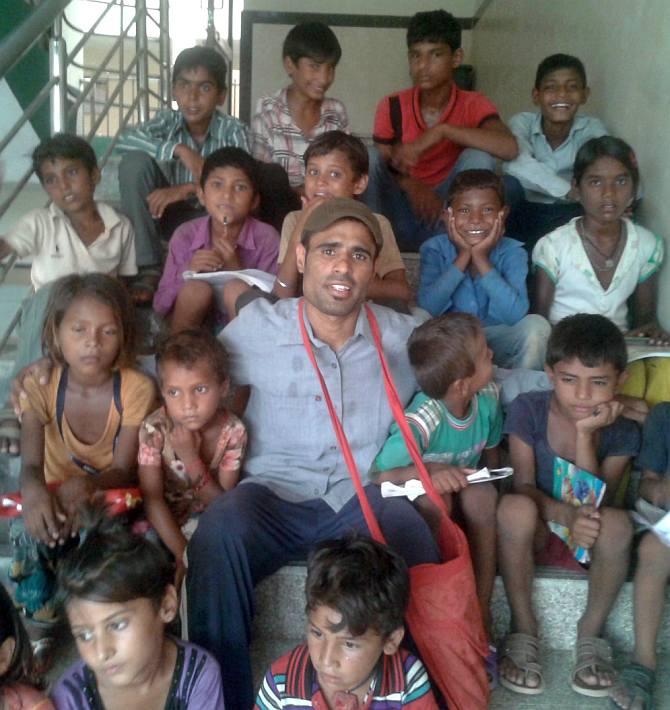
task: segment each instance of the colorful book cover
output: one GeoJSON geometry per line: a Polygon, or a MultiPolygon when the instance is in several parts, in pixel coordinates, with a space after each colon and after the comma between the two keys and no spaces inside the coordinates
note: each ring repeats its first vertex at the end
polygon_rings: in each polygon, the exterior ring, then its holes
{"type": "MultiPolygon", "coordinates": [[[[553,473],[553,497],[575,506],[590,505],[597,508],[600,504],[605,493],[606,485],[603,481],[591,473],[560,457],[556,456],[554,460],[553,473]]],[[[590,562],[590,555],[589,551],[576,545],[572,539],[568,528],[550,520],[548,524],[551,531],[563,540],[569,547],[577,561],[583,564],[590,562]]]]}

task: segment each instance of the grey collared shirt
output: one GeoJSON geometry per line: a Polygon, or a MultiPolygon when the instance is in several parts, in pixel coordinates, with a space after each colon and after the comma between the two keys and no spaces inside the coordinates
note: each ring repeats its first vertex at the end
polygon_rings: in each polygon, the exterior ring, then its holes
{"type": "MultiPolygon", "coordinates": [[[[321,498],[336,512],[355,494],[323,397],[321,387],[303,345],[298,323],[297,299],[284,299],[273,305],[261,298],[245,307],[220,335],[231,356],[231,376],[234,383],[250,385],[251,394],[244,416],[249,435],[243,480],[265,485],[283,499],[294,502],[321,498]]],[[[338,353],[315,337],[305,315],[307,329],[315,355],[337,413],[342,423],[364,484],[368,483],[371,463],[387,437],[392,418],[384,387],[380,364],[366,317],[363,311],[358,319],[354,334],[338,353]]],[[[406,342],[419,320],[372,304],[381,331],[384,351],[402,403],[407,404],[417,387],[407,354],[406,342]]]]}

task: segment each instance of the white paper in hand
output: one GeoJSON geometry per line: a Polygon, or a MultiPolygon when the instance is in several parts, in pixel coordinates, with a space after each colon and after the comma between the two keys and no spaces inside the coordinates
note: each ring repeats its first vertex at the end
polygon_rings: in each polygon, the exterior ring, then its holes
{"type": "MultiPolygon", "coordinates": [[[[381,482],[381,491],[382,497],[407,497],[411,502],[418,497],[425,494],[425,490],[420,480],[416,479],[410,479],[403,485],[397,485],[388,481],[381,482]]],[[[513,470],[510,466],[491,470],[485,467],[468,475],[467,478],[468,482],[472,484],[498,480],[507,477],[513,474],[513,470]]]]}

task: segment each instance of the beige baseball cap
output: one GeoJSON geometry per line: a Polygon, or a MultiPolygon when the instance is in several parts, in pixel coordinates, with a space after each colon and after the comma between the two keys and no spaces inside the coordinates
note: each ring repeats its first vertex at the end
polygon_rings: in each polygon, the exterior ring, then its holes
{"type": "Polygon", "coordinates": [[[314,210],[308,218],[301,236],[301,242],[304,242],[307,237],[315,233],[325,230],[338,221],[345,219],[352,219],[362,223],[369,229],[379,250],[383,247],[383,240],[378,220],[365,204],[357,200],[348,198],[333,198],[328,200],[314,210]]]}

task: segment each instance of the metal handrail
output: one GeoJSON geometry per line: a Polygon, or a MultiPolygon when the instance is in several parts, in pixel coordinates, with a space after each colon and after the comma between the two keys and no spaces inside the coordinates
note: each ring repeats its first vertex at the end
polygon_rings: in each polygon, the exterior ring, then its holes
{"type": "MultiPolygon", "coordinates": [[[[121,133],[133,120],[142,121],[147,118],[150,97],[164,106],[169,104],[169,71],[170,67],[168,18],[169,0],[158,0],[158,6],[147,7],[147,0],[136,0],[133,17],[125,25],[123,8],[133,8],[124,4],[124,0],[87,0],[104,6],[88,30],[84,31],[68,19],[65,10],[71,0],[46,0],[36,9],[0,43],[0,80],[43,38],[48,37],[50,48],[50,77],[15,122],[0,140],[0,155],[27,123],[51,96],[51,133],[65,128],[67,120],[76,116],[78,111],[91,96],[96,82],[105,71],[116,79],[116,87],[97,113],[88,130],[87,140],[91,139],[114,107],[119,107],[118,129],[100,159],[99,166],[104,167],[118,141],[121,133]],[[114,6],[120,9],[120,28],[119,35],[101,63],[95,67],[86,67],[75,59],[114,6]],[[81,91],[71,89],[67,83],[68,67],[76,67],[92,73],[87,79],[88,85],[81,91]],[[161,30],[158,45],[158,55],[149,51],[146,30],[147,18],[161,30]],[[64,23],[81,35],[73,49],[67,53],[61,30],[64,23]],[[136,29],[134,58],[125,66],[124,43],[134,25],[136,29]],[[128,107],[123,98],[123,90],[134,76],[137,83],[136,95],[128,107]],[[148,76],[148,58],[158,63],[158,76],[148,76]],[[160,88],[159,94],[148,87],[149,80],[158,80],[160,88]],[[68,108],[65,104],[69,93],[77,97],[68,108]],[[117,51],[119,56],[118,66],[110,65],[117,51]]],[[[0,218],[4,215],[31,178],[33,171],[29,166],[0,205],[0,218]]],[[[0,352],[5,348],[13,331],[20,320],[23,303],[19,308],[0,337],[0,352]]],[[[12,256],[0,264],[0,285],[17,263],[16,255],[12,256]]]]}

